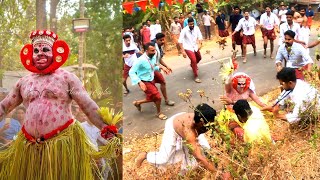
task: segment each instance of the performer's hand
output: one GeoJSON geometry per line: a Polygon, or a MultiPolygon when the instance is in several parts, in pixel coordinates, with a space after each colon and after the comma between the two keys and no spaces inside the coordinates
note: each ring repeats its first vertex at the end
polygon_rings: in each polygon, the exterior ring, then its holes
{"type": "Polygon", "coordinates": [[[259,109],[262,111],[268,111],[272,112],[273,108],[272,105],[268,105],[270,106],[266,106],[259,109]]]}
{"type": "Polygon", "coordinates": [[[183,57],[186,58],[187,56],[185,52],[182,52],[183,57]]]}
{"type": "Polygon", "coordinates": [[[145,92],[147,89],[145,84],[141,81],[140,83],[139,81],[139,85],[141,89],[141,90],[145,92]]]}
{"type": "Polygon", "coordinates": [[[278,73],[280,71],[281,71],[283,67],[280,65],[279,64],[276,68],[278,73]]]}
{"type": "Polygon", "coordinates": [[[220,101],[225,105],[232,104],[233,103],[232,99],[226,96],[220,96],[220,101]]]}

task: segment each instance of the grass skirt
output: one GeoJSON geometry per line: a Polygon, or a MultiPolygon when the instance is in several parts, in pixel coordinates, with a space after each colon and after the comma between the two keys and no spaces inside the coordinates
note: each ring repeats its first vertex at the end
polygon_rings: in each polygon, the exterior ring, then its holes
{"type": "Polygon", "coordinates": [[[95,159],[106,157],[109,159],[113,158],[116,154],[113,147],[110,143],[99,152],[95,151],[92,147],[93,147],[79,123],[78,121],[56,136],[45,141],[41,144],[29,142],[24,136],[22,132],[20,131],[17,138],[8,148],[0,152],[0,179],[11,180],[25,179],[28,180],[59,180],[63,179],[74,180],[82,180],[102,179],[102,176],[96,163],[95,159]]]}

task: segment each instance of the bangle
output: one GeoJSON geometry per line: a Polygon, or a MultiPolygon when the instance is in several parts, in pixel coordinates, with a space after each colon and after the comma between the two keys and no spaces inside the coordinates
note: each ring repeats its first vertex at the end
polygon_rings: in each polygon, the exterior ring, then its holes
{"type": "Polygon", "coordinates": [[[107,125],[103,127],[101,131],[101,136],[106,139],[108,139],[106,140],[110,139],[115,136],[115,134],[119,133],[118,132],[118,131],[117,127],[114,125],[107,125]]]}

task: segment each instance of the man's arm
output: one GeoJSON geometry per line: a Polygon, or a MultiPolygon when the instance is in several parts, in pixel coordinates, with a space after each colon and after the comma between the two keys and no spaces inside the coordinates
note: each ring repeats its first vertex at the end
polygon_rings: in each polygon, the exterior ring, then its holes
{"type": "Polygon", "coordinates": [[[235,121],[230,121],[228,125],[228,127],[236,136],[236,138],[242,142],[244,142],[244,131],[242,127],[241,129],[241,126],[235,121]]]}
{"type": "Polygon", "coordinates": [[[316,40],[318,41],[315,41],[311,43],[306,47],[308,48],[312,48],[318,45],[319,43],[320,45],[320,40],[316,40]]]}
{"type": "Polygon", "coordinates": [[[185,35],[185,31],[183,28],[180,34],[178,42],[182,53],[183,57],[186,58],[186,53],[183,46],[183,43],[185,35]]]}
{"type": "Polygon", "coordinates": [[[106,125],[103,121],[97,110],[99,109],[98,105],[91,99],[89,95],[86,91],[81,82],[74,74],[70,73],[69,73],[66,80],[67,80],[69,88],[69,94],[72,98],[72,99],[76,101],[80,108],[94,125],[98,128],[101,129],[106,125]]]}
{"type": "Polygon", "coordinates": [[[282,69],[283,65],[282,66],[282,61],[284,58],[284,57],[281,51],[281,46],[280,46],[277,53],[275,60],[276,67],[277,71],[280,71],[282,69]]]}
{"type": "Polygon", "coordinates": [[[187,142],[191,147],[192,154],[199,164],[201,166],[210,171],[214,171],[215,169],[213,163],[211,162],[202,154],[200,146],[197,141],[196,134],[196,133],[189,130],[189,132],[186,132],[186,140],[187,142]]]}
{"type": "MultiPolygon", "coordinates": [[[[262,102],[258,96],[253,92],[250,92],[249,95],[251,99],[261,107],[263,107],[268,106],[266,104],[262,102]]],[[[250,88],[249,91],[251,91],[250,88]]]]}

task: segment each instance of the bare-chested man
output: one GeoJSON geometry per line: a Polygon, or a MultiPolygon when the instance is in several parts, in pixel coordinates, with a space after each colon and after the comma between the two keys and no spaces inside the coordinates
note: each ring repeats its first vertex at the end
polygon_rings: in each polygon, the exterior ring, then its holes
{"type": "Polygon", "coordinates": [[[216,111],[213,108],[206,104],[200,104],[195,109],[194,113],[180,113],[175,115],[168,119],[166,123],[161,146],[160,147],[158,152],[140,153],[136,159],[136,164],[139,168],[145,159],[150,163],[158,167],[164,167],[170,164],[178,163],[182,161],[181,171],[184,171],[191,167],[191,168],[196,166],[198,161],[200,166],[205,168],[210,171],[214,171],[215,169],[212,162],[209,161],[203,154],[201,150],[201,146],[203,147],[211,148],[202,133],[208,132],[207,124],[214,121],[216,115],[216,111]],[[187,144],[192,146],[192,156],[189,155],[189,151],[186,145],[187,144]]]}

